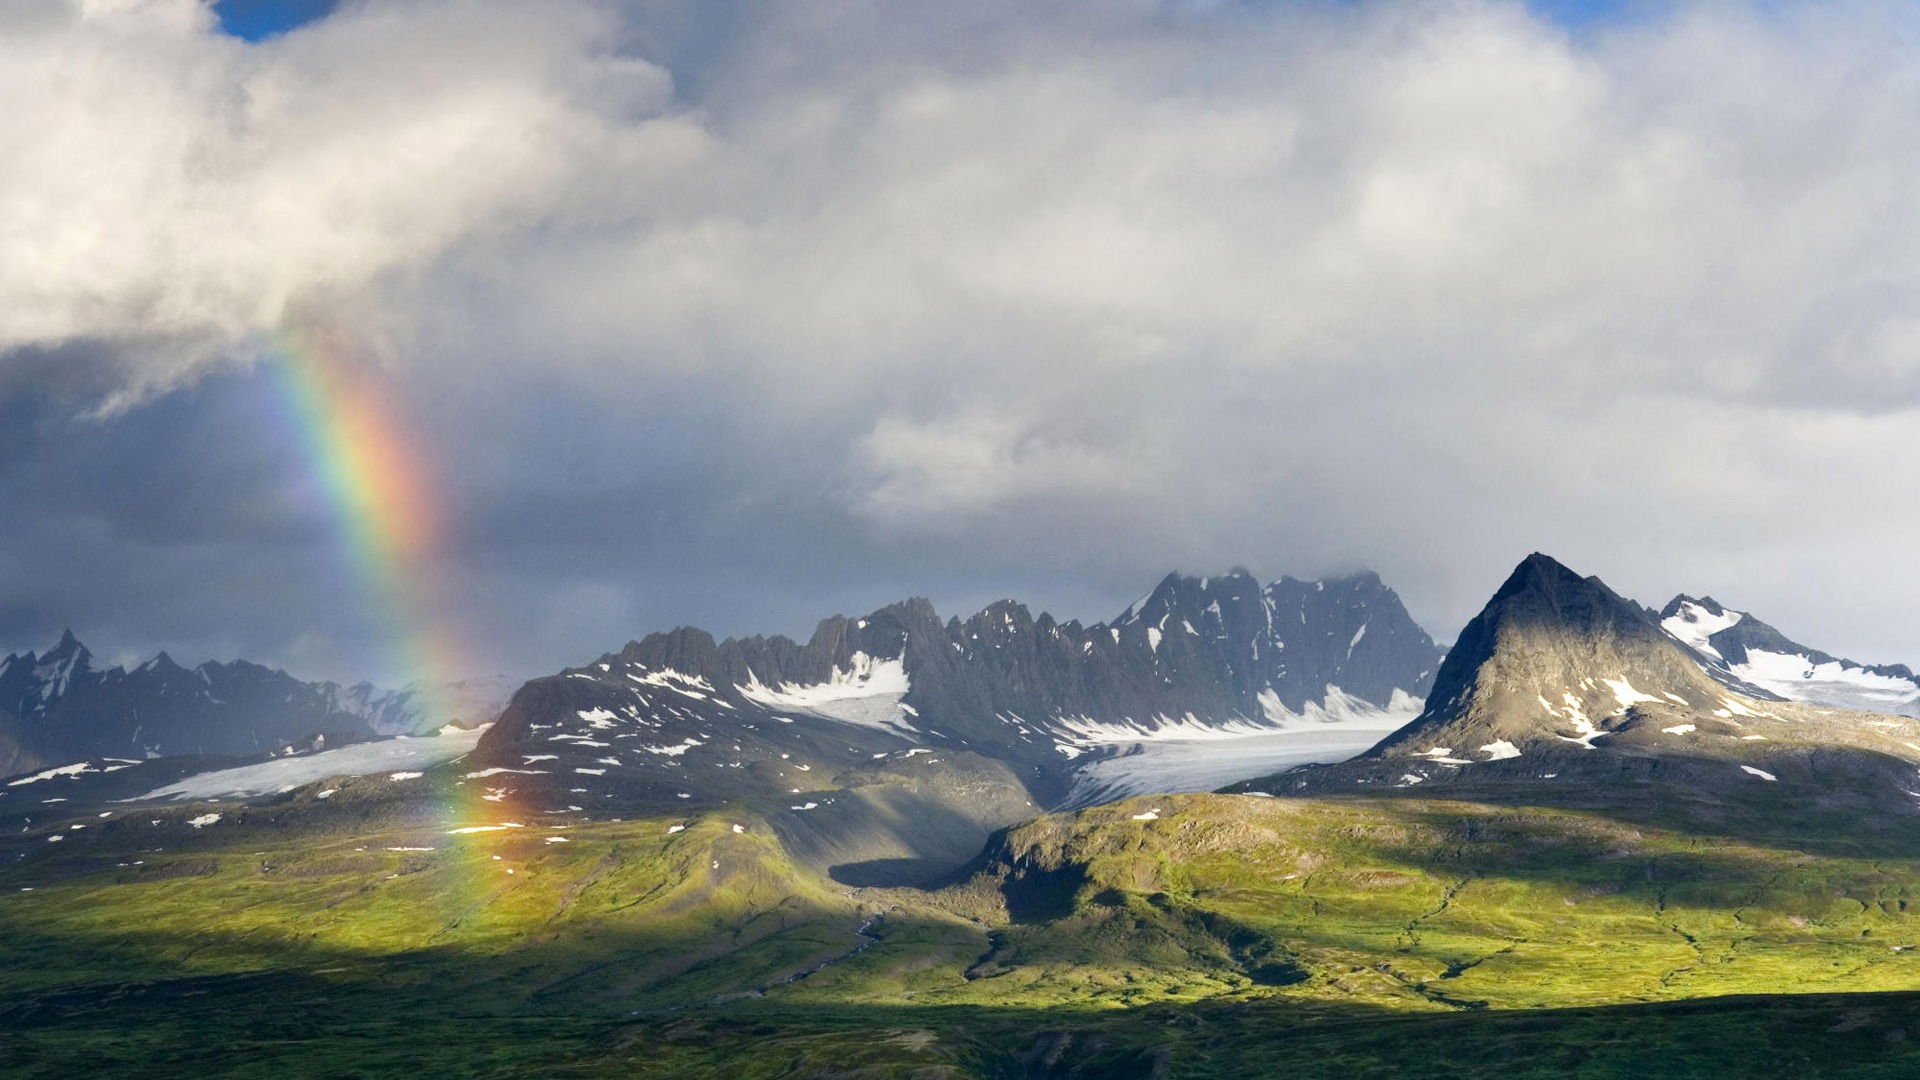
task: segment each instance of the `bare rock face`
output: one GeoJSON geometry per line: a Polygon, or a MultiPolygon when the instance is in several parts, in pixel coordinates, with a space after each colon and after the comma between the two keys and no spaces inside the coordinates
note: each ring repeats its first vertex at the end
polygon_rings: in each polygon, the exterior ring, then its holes
{"type": "Polygon", "coordinates": [[[1148,737],[1165,726],[1284,726],[1325,705],[1363,709],[1415,703],[1431,684],[1442,653],[1376,575],[1364,573],[1312,583],[1286,578],[1266,586],[1239,570],[1217,578],[1171,575],[1111,623],[1060,622],[1008,599],[944,624],[928,600],[907,600],[860,618],[825,618],[805,645],[779,636],[718,640],[693,627],[650,635],[592,663],[526,684],[472,759],[481,766],[570,776],[565,792],[597,798],[693,801],[803,793],[821,777],[892,756],[963,752],[1005,764],[1043,807],[1064,795],[1089,729],[1125,730],[1148,737]]]}
{"type": "Polygon", "coordinates": [[[1659,614],[1660,626],[1684,646],[1716,680],[1749,696],[1770,700],[1788,700],[1832,708],[1877,711],[1920,717],[1920,680],[1906,664],[1871,665],[1836,656],[1798,643],[1749,613],[1725,607],[1711,597],[1695,598],[1682,594],[1671,600],[1659,614]]]}
{"type": "Polygon", "coordinates": [[[334,682],[306,682],[285,672],[245,661],[207,662],[189,670],[163,652],[136,666],[99,668],[86,646],[68,630],[50,651],[0,657],[0,777],[83,760],[111,758],[124,762],[177,757],[247,757],[340,745],[386,735],[428,733],[453,720],[469,727],[493,719],[513,689],[502,679],[473,679],[436,689],[430,696],[436,709],[451,708],[454,715],[429,715],[425,697],[416,686],[393,692],[365,683],[343,688],[334,682]]]}
{"type": "Polygon", "coordinates": [[[364,717],[343,706],[334,684],[302,682],[285,672],[242,661],[204,664],[188,670],[163,653],[134,668],[96,668],[90,651],[70,631],[46,654],[10,655],[0,660],[0,776],[98,756],[133,760],[176,755],[254,755],[275,752],[289,745],[307,746],[321,736],[334,745],[371,737],[375,732],[364,717]]]}
{"type": "Polygon", "coordinates": [[[1503,743],[1517,749],[1567,743],[1588,746],[1620,729],[1642,704],[1702,711],[1718,707],[1723,690],[1637,605],[1619,596],[1596,578],[1582,578],[1550,557],[1537,553],[1524,560],[1466,628],[1442,666],[1423,715],[1375,747],[1375,756],[1400,757],[1426,755],[1434,745],[1478,752],[1482,759],[1499,752],[1480,749],[1503,743]]]}
{"type": "Polygon", "coordinates": [[[1239,784],[1228,790],[1284,793],[1417,791],[1423,795],[1633,809],[1686,806],[1706,816],[1775,811],[1885,821],[1920,817],[1920,720],[1888,713],[1825,708],[1787,700],[1728,678],[1651,612],[1541,554],[1523,560],[1466,629],[1443,663],[1423,713],[1362,756],[1338,765],[1308,767],[1239,784]]]}

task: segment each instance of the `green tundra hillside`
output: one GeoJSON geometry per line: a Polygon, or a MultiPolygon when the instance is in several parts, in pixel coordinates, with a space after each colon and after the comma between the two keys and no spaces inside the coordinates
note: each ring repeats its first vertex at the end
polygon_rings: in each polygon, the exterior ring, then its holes
{"type": "Polygon", "coordinates": [[[348,832],[222,822],[157,851],[100,844],[18,859],[0,877],[0,1019],[7,1076],[373,1076],[415,1071],[448,1076],[1389,1076],[1418,1060],[1422,1074],[1562,1076],[1907,1075],[1920,1066],[1920,993],[1920,862],[1920,850],[1746,841],[1622,823],[1593,812],[1412,799],[1287,799],[1197,795],[1135,799],[1007,829],[956,881],[937,889],[847,889],[790,859],[771,830],[749,812],[428,836],[415,824],[348,832]]]}

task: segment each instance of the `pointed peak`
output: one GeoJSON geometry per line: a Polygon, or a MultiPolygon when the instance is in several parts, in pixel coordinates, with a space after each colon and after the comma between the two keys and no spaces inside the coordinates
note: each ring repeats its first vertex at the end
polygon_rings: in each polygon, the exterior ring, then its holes
{"type": "Polygon", "coordinates": [[[1149,592],[1128,606],[1115,621],[1114,625],[1124,625],[1139,621],[1150,606],[1157,600],[1171,604],[1171,597],[1178,593],[1184,583],[1195,579],[1186,578],[1176,570],[1164,576],[1149,592]]]}
{"type": "Polygon", "coordinates": [[[890,617],[906,623],[927,622],[939,624],[937,611],[931,600],[925,597],[915,596],[876,610],[867,617],[871,621],[879,621],[890,617]]]}
{"type": "Polygon", "coordinates": [[[1024,624],[1032,624],[1032,617],[1028,608],[1021,602],[1011,599],[1002,599],[990,603],[976,615],[974,621],[978,622],[1003,623],[1007,625],[1024,624]]]}
{"type": "Polygon", "coordinates": [[[1534,575],[1561,577],[1580,577],[1573,570],[1558,560],[1544,553],[1536,551],[1525,557],[1515,568],[1515,575],[1523,573],[1534,575]]]}
{"type": "Polygon", "coordinates": [[[1583,595],[1599,592],[1608,597],[1618,599],[1617,595],[1596,576],[1584,577],[1552,557],[1536,552],[1528,556],[1518,564],[1494,596],[1495,601],[1521,594],[1538,593],[1554,598],[1583,595]]]}
{"type": "Polygon", "coordinates": [[[91,669],[92,654],[75,636],[70,629],[64,631],[58,644],[38,658],[38,665],[43,668],[50,665],[71,670],[86,670],[91,669]]]}
{"type": "Polygon", "coordinates": [[[1638,703],[1709,702],[1717,689],[1691,656],[1637,604],[1621,597],[1596,577],[1582,577],[1551,557],[1536,553],[1521,562],[1480,613],[1468,623],[1440,667],[1423,716],[1375,749],[1403,753],[1420,741],[1479,740],[1468,745],[1481,746],[1501,739],[1522,747],[1538,742],[1557,747],[1573,741],[1592,747],[1592,738],[1610,732],[1592,726],[1621,716],[1638,703]]]}
{"type": "Polygon", "coordinates": [[[1662,619],[1671,618],[1680,614],[1689,607],[1696,608],[1716,617],[1728,614],[1728,609],[1709,596],[1696,598],[1684,593],[1677,595],[1660,610],[1659,614],[1662,619]]]}

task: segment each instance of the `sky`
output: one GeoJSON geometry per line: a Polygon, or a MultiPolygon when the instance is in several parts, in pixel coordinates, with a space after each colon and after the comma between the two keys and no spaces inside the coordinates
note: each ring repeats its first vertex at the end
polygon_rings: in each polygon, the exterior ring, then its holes
{"type": "Polygon", "coordinates": [[[254,658],[306,677],[403,683],[417,673],[396,640],[455,640],[461,672],[538,675],[677,625],[805,637],[817,619],[923,595],[960,616],[1003,596],[1085,622],[1110,618],[1170,570],[1307,577],[1374,568],[1436,637],[1448,641],[1524,555],[1543,550],[1649,604],[1684,591],[1750,610],[1805,643],[1864,661],[1920,663],[1920,575],[1911,570],[1920,456],[1920,9],[1911,3],[1090,0],[752,5],[734,0],[229,0],[29,0],[0,7],[0,223],[0,652],[47,648],[68,626],[107,660],[254,658]],[[397,508],[435,525],[414,548],[355,548],[354,512],[290,389],[311,340],[399,433],[397,508]]]}

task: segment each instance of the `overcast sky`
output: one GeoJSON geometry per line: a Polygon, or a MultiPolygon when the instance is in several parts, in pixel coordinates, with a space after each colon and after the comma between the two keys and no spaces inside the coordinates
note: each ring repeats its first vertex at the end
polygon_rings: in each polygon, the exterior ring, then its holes
{"type": "Polygon", "coordinates": [[[0,650],[44,649],[69,624],[105,657],[255,658],[309,677],[397,679],[384,611],[360,586],[259,345],[275,332],[315,325],[350,339],[419,445],[446,523],[439,562],[458,595],[434,617],[467,642],[475,667],[523,677],[585,660],[656,628],[807,634],[817,618],[923,594],[958,615],[1004,595],[1087,622],[1110,617],[1169,570],[1301,576],[1374,567],[1438,639],[1449,640],[1521,556],[1541,549],[1645,602],[1708,592],[1812,645],[1867,661],[1920,663],[1920,505],[1920,8],[1905,3],[1019,2],[358,0],[206,6],[191,0],[23,0],[0,11],[0,650]]]}

